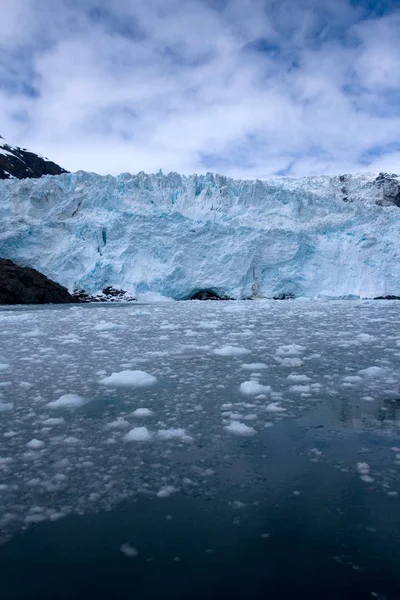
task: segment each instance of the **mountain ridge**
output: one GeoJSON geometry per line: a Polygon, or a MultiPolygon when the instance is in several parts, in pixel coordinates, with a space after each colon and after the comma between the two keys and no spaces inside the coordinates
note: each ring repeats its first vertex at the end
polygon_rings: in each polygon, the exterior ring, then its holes
{"type": "Polygon", "coordinates": [[[4,138],[0,135],[0,180],[13,179],[38,178],[47,175],[58,175],[69,172],[64,169],[52,161],[38,154],[21,147],[12,146],[6,142],[4,138]]]}

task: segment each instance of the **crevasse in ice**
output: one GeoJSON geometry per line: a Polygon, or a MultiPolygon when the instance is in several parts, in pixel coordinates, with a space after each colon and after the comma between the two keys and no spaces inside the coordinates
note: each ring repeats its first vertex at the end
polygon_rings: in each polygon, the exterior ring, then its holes
{"type": "Polygon", "coordinates": [[[34,267],[69,288],[79,287],[93,293],[109,284],[139,294],[153,292],[176,299],[189,297],[201,290],[210,290],[219,295],[236,298],[275,296],[282,294],[314,298],[355,296],[400,295],[400,208],[392,202],[399,190],[399,178],[392,176],[359,175],[306,177],[298,179],[238,180],[211,174],[187,177],[172,173],[102,176],[85,172],[36,179],[0,181],[0,256],[34,267]]]}

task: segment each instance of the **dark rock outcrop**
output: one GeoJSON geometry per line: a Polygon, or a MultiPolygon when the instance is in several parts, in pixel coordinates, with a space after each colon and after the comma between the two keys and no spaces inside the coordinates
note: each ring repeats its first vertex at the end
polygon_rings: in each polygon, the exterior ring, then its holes
{"type": "Polygon", "coordinates": [[[42,274],[34,269],[20,266],[7,259],[0,259],[0,304],[36,304],[59,303],[72,303],[77,301],[71,295],[66,288],[52,281],[42,274]]]}
{"type": "Polygon", "coordinates": [[[63,173],[67,173],[67,171],[48,159],[40,156],[23,148],[11,146],[5,142],[4,138],[0,137],[0,179],[8,179],[15,178],[19,179],[30,178],[39,178],[44,175],[58,175],[63,173]]]}
{"type": "Polygon", "coordinates": [[[295,299],[295,295],[291,293],[280,293],[273,296],[274,301],[275,300],[284,300],[295,299]]]}
{"type": "Polygon", "coordinates": [[[382,200],[378,200],[376,203],[383,206],[391,205],[395,205],[400,207],[400,182],[399,177],[395,174],[381,173],[376,177],[374,184],[379,190],[382,195],[382,200]]]}
{"type": "Polygon", "coordinates": [[[392,295],[388,295],[386,296],[379,296],[374,298],[374,300],[400,300],[400,296],[392,295]]]}

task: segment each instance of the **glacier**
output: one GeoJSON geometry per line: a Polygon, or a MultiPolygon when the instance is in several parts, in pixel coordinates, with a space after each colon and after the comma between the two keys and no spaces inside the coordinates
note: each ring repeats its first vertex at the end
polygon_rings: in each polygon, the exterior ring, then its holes
{"type": "Polygon", "coordinates": [[[400,178],[394,175],[372,174],[306,177],[297,179],[283,177],[264,180],[240,180],[214,174],[183,176],[176,173],[101,175],[81,171],[37,179],[9,180],[0,181],[0,256],[35,268],[70,289],[81,288],[93,293],[109,285],[146,297],[149,293],[175,299],[187,299],[202,290],[209,290],[222,297],[247,298],[290,296],[309,298],[337,298],[400,295],[400,178]]]}

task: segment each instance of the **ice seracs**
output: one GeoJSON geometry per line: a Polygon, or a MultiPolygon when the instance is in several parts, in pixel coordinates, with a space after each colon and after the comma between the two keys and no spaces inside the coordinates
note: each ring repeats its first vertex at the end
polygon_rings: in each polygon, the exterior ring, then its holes
{"type": "Polygon", "coordinates": [[[264,180],[237,180],[213,174],[187,177],[176,174],[123,174],[115,177],[79,172],[37,179],[0,181],[0,256],[30,265],[71,289],[80,288],[92,294],[108,286],[129,291],[134,297],[150,294],[177,299],[196,297],[200,290],[210,290],[218,298],[284,298],[297,297],[318,298],[400,296],[399,180],[397,176],[378,177],[370,174],[346,176],[344,184],[340,177],[277,178],[264,180]]]}

